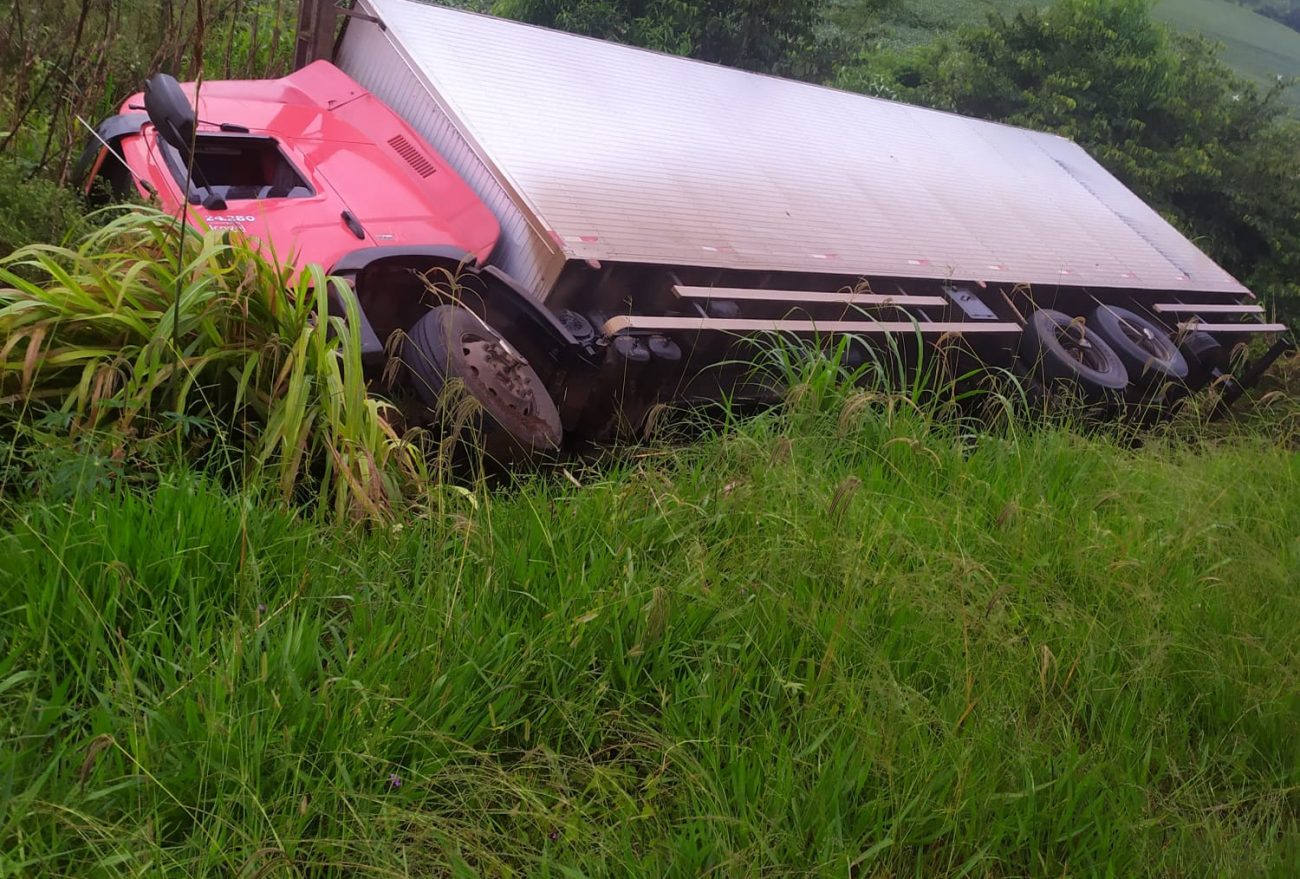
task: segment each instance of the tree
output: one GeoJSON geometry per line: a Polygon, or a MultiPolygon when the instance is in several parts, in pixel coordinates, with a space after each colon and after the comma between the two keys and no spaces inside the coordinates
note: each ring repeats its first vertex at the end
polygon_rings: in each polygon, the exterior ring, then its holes
{"type": "MultiPolygon", "coordinates": [[[[770,0],[766,2],[723,0],[519,0],[499,0],[493,6],[494,13],[527,22],[751,70],[813,80],[827,77],[838,52],[837,43],[845,34],[830,21],[829,15],[846,4],[841,0],[770,0]]],[[[853,0],[851,5],[870,8],[893,0],[853,0]]]]}
{"type": "Polygon", "coordinates": [[[1172,33],[1151,17],[1148,0],[1060,0],[1048,9],[991,17],[988,24],[912,53],[884,58],[842,74],[843,80],[890,96],[990,119],[1059,133],[1076,141],[1249,286],[1277,296],[1300,296],[1300,127],[1278,99],[1287,82],[1263,92],[1231,71],[1218,57],[1218,47],[1199,37],[1172,33]]]}

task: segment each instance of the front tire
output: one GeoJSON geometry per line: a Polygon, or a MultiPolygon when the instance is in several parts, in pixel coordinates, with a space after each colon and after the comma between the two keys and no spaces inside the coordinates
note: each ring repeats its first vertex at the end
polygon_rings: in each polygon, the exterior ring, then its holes
{"type": "Polygon", "coordinates": [[[429,310],[411,327],[402,351],[412,385],[425,404],[434,409],[443,404],[450,384],[455,379],[480,406],[483,450],[504,464],[558,450],[563,436],[559,412],[540,377],[527,361],[503,340],[502,336],[466,308],[446,304],[429,310]]]}

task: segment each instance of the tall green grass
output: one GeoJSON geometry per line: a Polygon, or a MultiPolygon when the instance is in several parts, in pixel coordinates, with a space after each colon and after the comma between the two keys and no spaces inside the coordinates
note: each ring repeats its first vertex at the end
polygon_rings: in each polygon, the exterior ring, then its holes
{"type": "Polygon", "coordinates": [[[1291,876],[1300,854],[1300,459],[1283,444],[1245,432],[1212,442],[1154,434],[1143,446],[1052,428],[978,432],[897,395],[868,398],[826,387],[683,449],[644,448],[619,462],[454,497],[435,514],[363,533],[300,520],[251,488],[233,492],[189,472],[169,473],[153,488],[103,486],[66,502],[38,495],[6,505],[0,559],[0,876],[183,876],[1291,876]]]}
{"type": "Polygon", "coordinates": [[[183,453],[194,446],[194,430],[214,435],[216,465],[238,477],[270,474],[286,500],[305,490],[338,518],[382,518],[427,480],[422,452],[391,425],[389,406],[369,394],[361,366],[354,298],[342,282],[328,281],[319,266],[296,271],[261,255],[254,245],[217,230],[200,233],[153,209],[132,206],[68,246],[29,245],[0,260],[0,420],[41,439],[71,435],[102,435],[115,458],[170,442],[183,453]],[[330,284],[344,306],[344,316],[330,317],[330,284]]]}

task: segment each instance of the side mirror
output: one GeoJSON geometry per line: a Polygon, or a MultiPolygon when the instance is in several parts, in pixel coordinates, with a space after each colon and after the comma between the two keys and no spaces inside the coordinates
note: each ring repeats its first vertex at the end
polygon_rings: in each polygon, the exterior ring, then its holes
{"type": "Polygon", "coordinates": [[[167,74],[157,73],[146,81],[144,91],[145,108],[151,122],[165,141],[185,155],[189,154],[194,138],[197,121],[196,114],[175,78],[167,74]]]}

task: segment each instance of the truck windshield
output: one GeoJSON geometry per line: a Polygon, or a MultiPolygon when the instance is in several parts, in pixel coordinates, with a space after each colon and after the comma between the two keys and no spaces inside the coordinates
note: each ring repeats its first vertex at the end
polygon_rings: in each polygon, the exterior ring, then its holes
{"type": "MultiPolygon", "coordinates": [[[[200,133],[195,137],[192,174],[188,175],[191,182],[191,200],[204,201],[206,196],[214,196],[222,200],[296,198],[313,196],[314,192],[304,177],[286,158],[274,138],[265,136],[200,133]]],[[[162,144],[168,166],[182,188],[187,178],[186,160],[173,146],[162,144]]]]}

